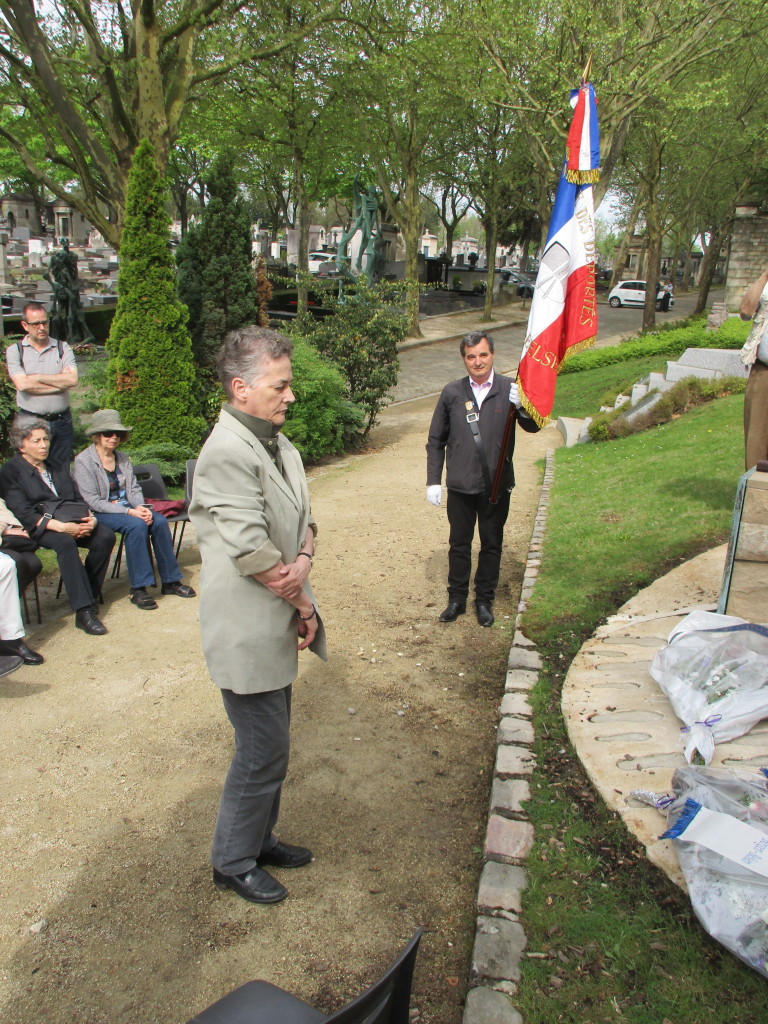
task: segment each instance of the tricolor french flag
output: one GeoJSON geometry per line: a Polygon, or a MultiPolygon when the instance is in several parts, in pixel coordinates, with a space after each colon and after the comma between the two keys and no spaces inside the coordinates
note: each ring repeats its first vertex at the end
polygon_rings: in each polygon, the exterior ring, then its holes
{"type": "Polygon", "coordinates": [[[541,260],[529,316],[528,330],[518,373],[518,380],[523,408],[542,426],[548,422],[554,403],[556,375],[561,364],[569,354],[590,347],[596,341],[597,319],[595,284],[595,240],[592,186],[599,178],[600,153],[596,98],[592,85],[586,82],[570,96],[574,113],[566,147],[566,155],[552,213],[547,240],[541,260]]]}

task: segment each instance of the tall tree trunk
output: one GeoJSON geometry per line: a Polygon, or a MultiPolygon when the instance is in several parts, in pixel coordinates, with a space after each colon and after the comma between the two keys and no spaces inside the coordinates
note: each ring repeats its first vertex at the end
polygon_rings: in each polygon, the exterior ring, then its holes
{"type": "Polygon", "coordinates": [[[646,285],[642,327],[644,331],[652,331],[656,323],[656,297],[661,258],[662,235],[660,218],[658,189],[662,170],[662,152],[656,133],[651,131],[648,151],[645,177],[647,196],[644,208],[646,223],[645,279],[646,285]]]}
{"type": "Polygon", "coordinates": [[[609,290],[613,289],[621,279],[628,252],[634,233],[641,206],[640,192],[633,201],[633,203],[626,228],[614,260],[614,265],[610,283],[609,290]]]}
{"type": "Polygon", "coordinates": [[[377,173],[380,186],[390,213],[402,234],[405,245],[405,276],[406,298],[405,304],[408,323],[407,332],[410,337],[422,337],[419,323],[420,301],[420,288],[418,272],[419,241],[422,221],[420,209],[420,199],[416,157],[406,163],[404,187],[397,198],[392,190],[387,167],[383,164],[377,164],[377,173]]]}
{"type": "Polygon", "coordinates": [[[498,220],[494,212],[486,219],[485,223],[487,271],[484,316],[484,320],[492,320],[492,310],[493,288],[495,273],[495,257],[498,235],[498,220]]]}
{"type": "Polygon", "coordinates": [[[730,227],[732,212],[729,211],[729,217],[711,229],[709,243],[706,247],[700,269],[697,301],[692,315],[697,315],[705,311],[709,291],[717,265],[718,258],[724,235],[730,227]]]}
{"type": "Polygon", "coordinates": [[[521,256],[520,263],[520,270],[524,272],[527,270],[530,241],[527,237],[523,243],[521,256]]]}
{"type": "Polygon", "coordinates": [[[451,257],[452,253],[453,240],[455,231],[457,225],[444,223],[446,233],[445,252],[448,257],[451,257]]]}
{"type": "Polygon", "coordinates": [[[303,168],[304,162],[303,153],[295,147],[293,157],[296,194],[296,224],[298,235],[297,314],[306,313],[308,306],[308,289],[306,277],[308,273],[309,204],[303,168]]]}

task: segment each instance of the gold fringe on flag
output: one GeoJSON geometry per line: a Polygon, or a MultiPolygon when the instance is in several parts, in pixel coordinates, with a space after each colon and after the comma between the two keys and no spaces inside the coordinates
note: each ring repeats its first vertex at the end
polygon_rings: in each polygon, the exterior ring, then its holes
{"type": "Polygon", "coordinates": [[[526,412],[537,424],[541,428],[545,427],[549,422],[552,416],[542,416],[526,396],[518,376],[517,381],[520,396],[521,406],[526,412]]]}
{"type": "Polygon", "coordinates": [[[599,182],[600,178],[600,168],[580,170],[566,170],[566,178],[569,183],[578,184],[593,184],[599,182]]]}
{"type": "Polygon", "coordinates": [[[590,348],[593,347],[597,340],[596,335],[583,340],[569,347],[564,354],[563,358],[557,369],[558,374],[561,367],[570,356],[585,351],[590,348]]]}

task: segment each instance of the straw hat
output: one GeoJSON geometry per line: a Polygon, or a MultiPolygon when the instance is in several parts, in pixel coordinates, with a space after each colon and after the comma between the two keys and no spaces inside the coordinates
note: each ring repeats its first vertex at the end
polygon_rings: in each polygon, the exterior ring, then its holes
{"type": "Polygon", "coordinates": [[[126,434],[131,432],[132,428],[122,424],[120,417],[117,411],[113,409],[103,409],[95,412],[92,417],[90,425],[84,432],[86,436],[90,437],[95,434],[100,434],[106,431],[115,431],[126,434]]]}

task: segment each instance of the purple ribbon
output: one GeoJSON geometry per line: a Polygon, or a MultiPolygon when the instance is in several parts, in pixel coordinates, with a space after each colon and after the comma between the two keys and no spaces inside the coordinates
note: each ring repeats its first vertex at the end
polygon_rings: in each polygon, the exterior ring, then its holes
{"type": "MultiPolygon", "coordinates": [[[[703,725],[709,728],[711,728],[720,721],[722,720],[722,714],[716,714],[707,717],[704,721],[697,721],[693,724],[703,725]]],[[[691,730],[692,726],[686,726],[681,728],[681,732],[686,733],[691,730]]]]}

